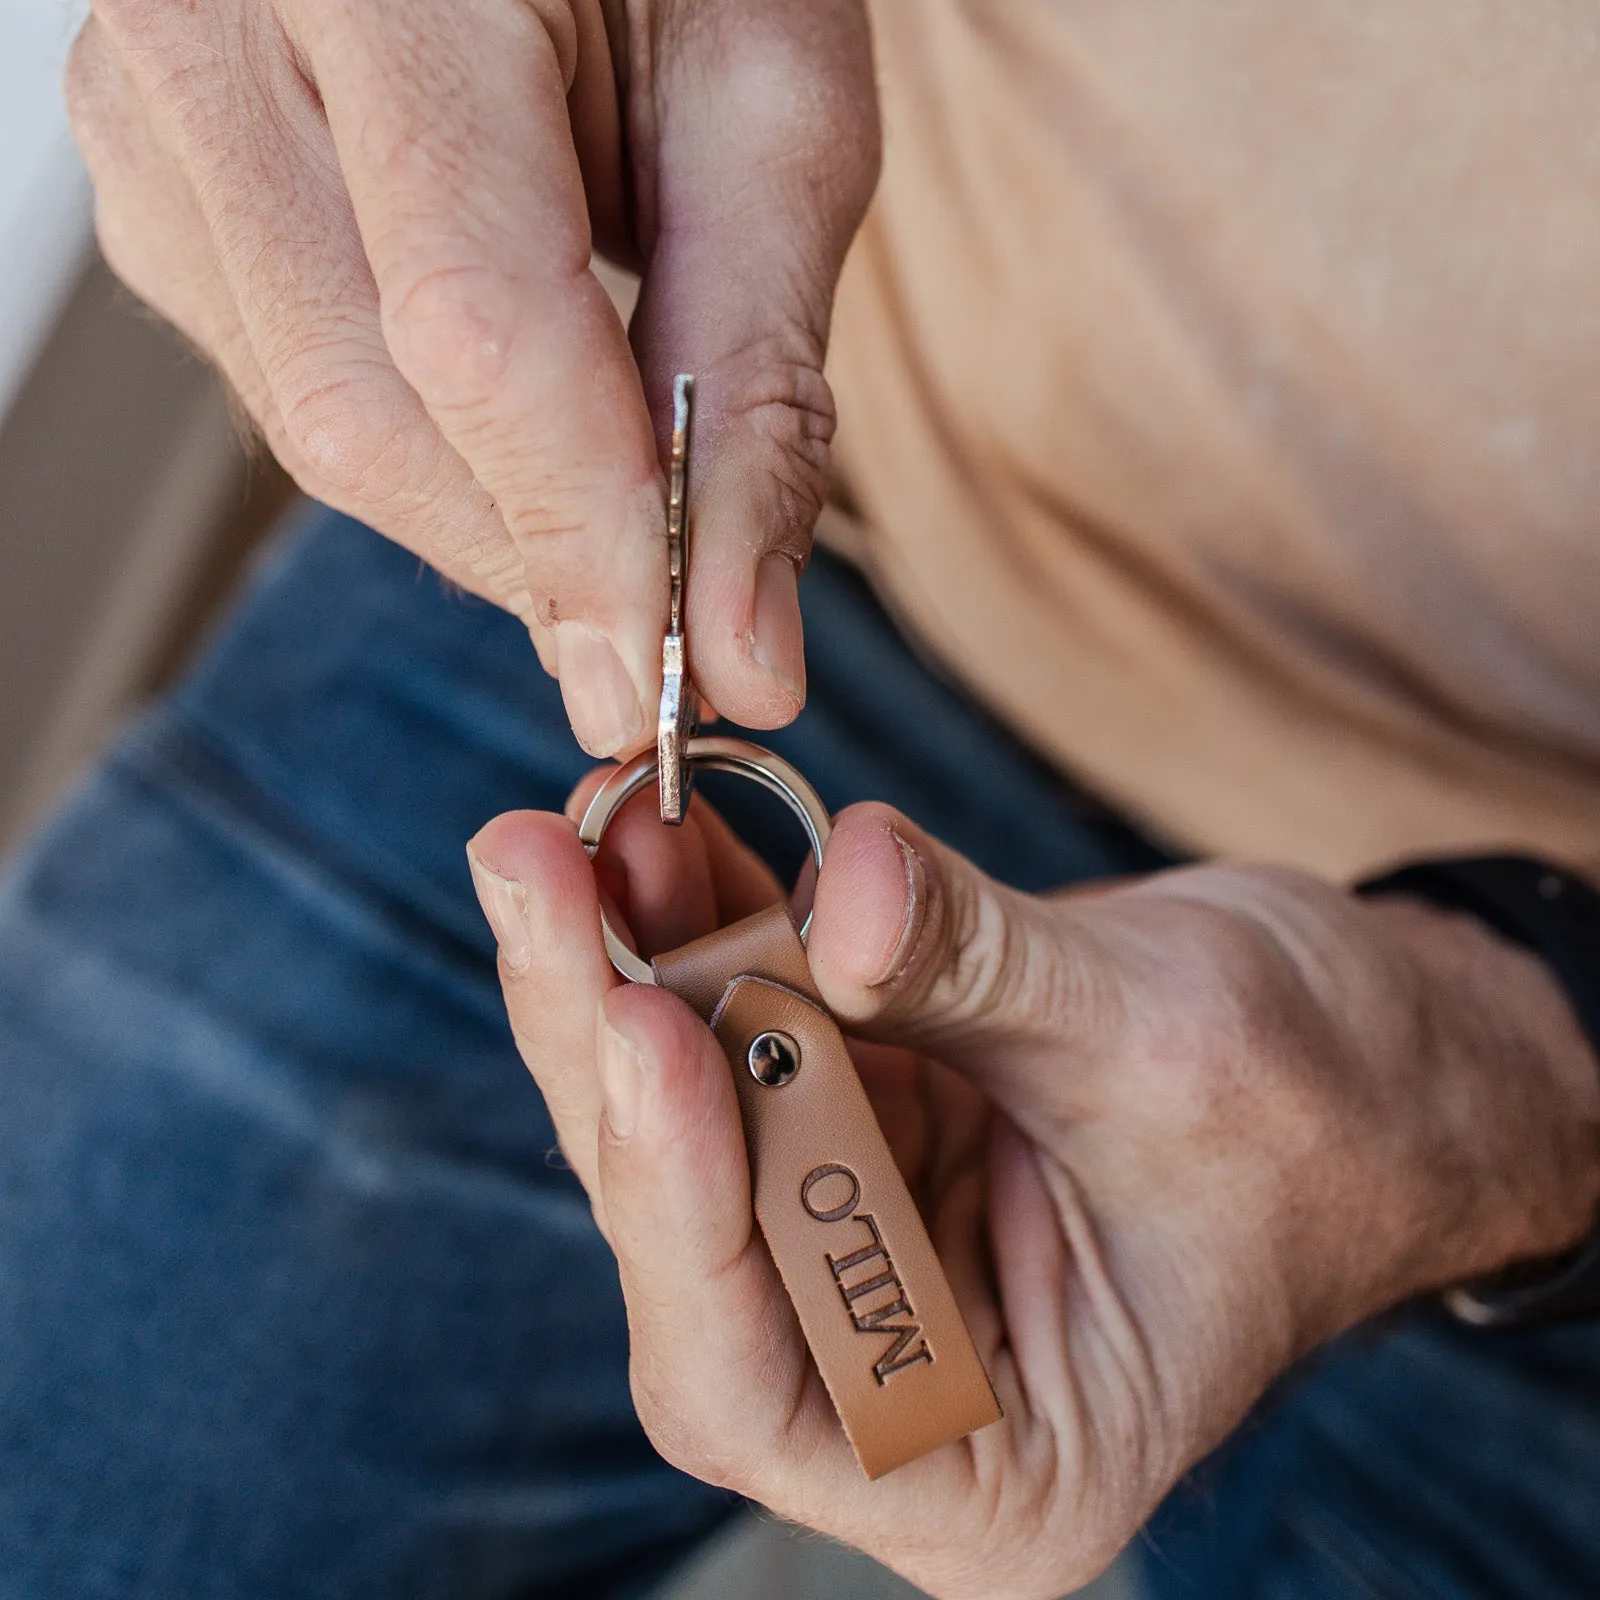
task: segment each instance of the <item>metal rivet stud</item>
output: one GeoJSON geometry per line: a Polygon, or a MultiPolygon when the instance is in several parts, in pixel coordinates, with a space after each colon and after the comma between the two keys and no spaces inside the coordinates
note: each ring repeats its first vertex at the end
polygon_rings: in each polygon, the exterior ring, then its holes
{"type": "Polygon", "coordinates": [[[776,1031],[769,1031],[758,1036],[750,1045],[747,1058],[750,1072],[757,1081],[768,1088],[779,1088],[793,1080],[800,1068],[801,1054],[799,1045],[790,1035],[776,1031]]]}

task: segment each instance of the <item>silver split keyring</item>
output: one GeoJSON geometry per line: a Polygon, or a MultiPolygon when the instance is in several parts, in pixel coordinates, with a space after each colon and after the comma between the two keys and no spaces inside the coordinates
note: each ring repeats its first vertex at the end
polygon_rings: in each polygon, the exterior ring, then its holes
{"type": "MultiPolygon", "coordinates": [[[[804,826],[819,869],[831,830],[831,818],[815,790],[791,764],[764,748],[744,740],[715,736],[691,738],[685,748],[686,763],[696,768],[729,773],[751,779],[783,800],[804,826]]],[[[657,778],[657,756],[647,751],[613,773],[591,801],[580,824],[580,838],[592,859],[608,828],[624,804],[657,778]]],[[[602,909],[602,927],[607,953],[619,974],[632,981],[649,985],[658,982],[653,967],[630,949],[616,933],[602,909]]],[[[809,914],[799,932],[802,943],[807,939],[812,921],[809,914]]]]}

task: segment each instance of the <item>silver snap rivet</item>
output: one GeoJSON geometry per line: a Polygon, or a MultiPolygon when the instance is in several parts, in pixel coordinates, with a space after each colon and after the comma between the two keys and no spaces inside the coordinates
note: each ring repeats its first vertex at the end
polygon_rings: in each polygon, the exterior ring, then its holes
{"type": "Polygon", "coordinates": [[[776,1031],[769,1031],[758,1036],[750,1046],[747,1058],[750,1071],[755,1080],[768,1088],[779,1088],[789,1083],[797,1075],[801,1062],[800,1046],[790,1035],[776,1031]]]}

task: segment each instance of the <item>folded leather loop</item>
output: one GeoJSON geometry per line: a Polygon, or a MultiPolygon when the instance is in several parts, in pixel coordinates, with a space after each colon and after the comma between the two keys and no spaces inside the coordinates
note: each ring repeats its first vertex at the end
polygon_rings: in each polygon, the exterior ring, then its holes
{"type": "Polygon", "coordinates": [[[810,970],[805,950],[785,907],[780,904],[653,960],[652,964],[658,982],[680,996],[709,1024],[729,984],[738,976],[762,977],[806,995],[818,1005],[824,1004],[810,970]]]}
{"type": "Polygon", "coordinates": [[[1001,1410],[914,1202],[880,1129],[837,1025],[821,1003],[801,943],[781,905],[654,961],[658,980],[682,996],[713,1028],[734,1072],[750,1159],[756,1216],[857,1458],[868,1478],[876,1478],[999,1419],[1001,1410]],[[752,1042],[769,1031],[785,1035],[798,1046],[800,1068],[791,1081],[773,1089],[758,1082],[746,1065],[752,1042]]]}

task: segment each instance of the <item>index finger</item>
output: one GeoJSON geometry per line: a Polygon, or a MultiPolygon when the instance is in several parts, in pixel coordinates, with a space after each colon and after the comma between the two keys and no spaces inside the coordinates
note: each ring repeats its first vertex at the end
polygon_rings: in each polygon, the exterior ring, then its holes
{"type": "Polygon", "coordinates": [[[588,204],[569,114],[569,92],[591,105],[613,91],[604,30],[586,8],[551,7],[549,20],[524,0],[483,0],[467,8],[442,0],[415,0],[403,29],[357,0],[295,0],[293,26],[316,79],[378,291],[384,333],[394,360],[438,426],[496,501],[525,559],[534,615],[553,631],[557,666],[574,731],[593,755],[609,755],[644,744],[653,723],[667,595],[664,486],[644,394],[621,320],[592,271],[588,204]]]}
{"type": "Polygon", "coordinates": [[[473,881],[500,950],[500,975],[509,1019],[520,1054],[542,1092],[566,1157],[585,1187],[604,1227],[598,1201],[596,1134],[601,1099],[594,1069],[595,1017],[601,998],[620,983],[601,943],[599,893],[591,866],[573,823],[547,813],[523,812],[506,814],[489,822],[466,847],[473,881]]]}

